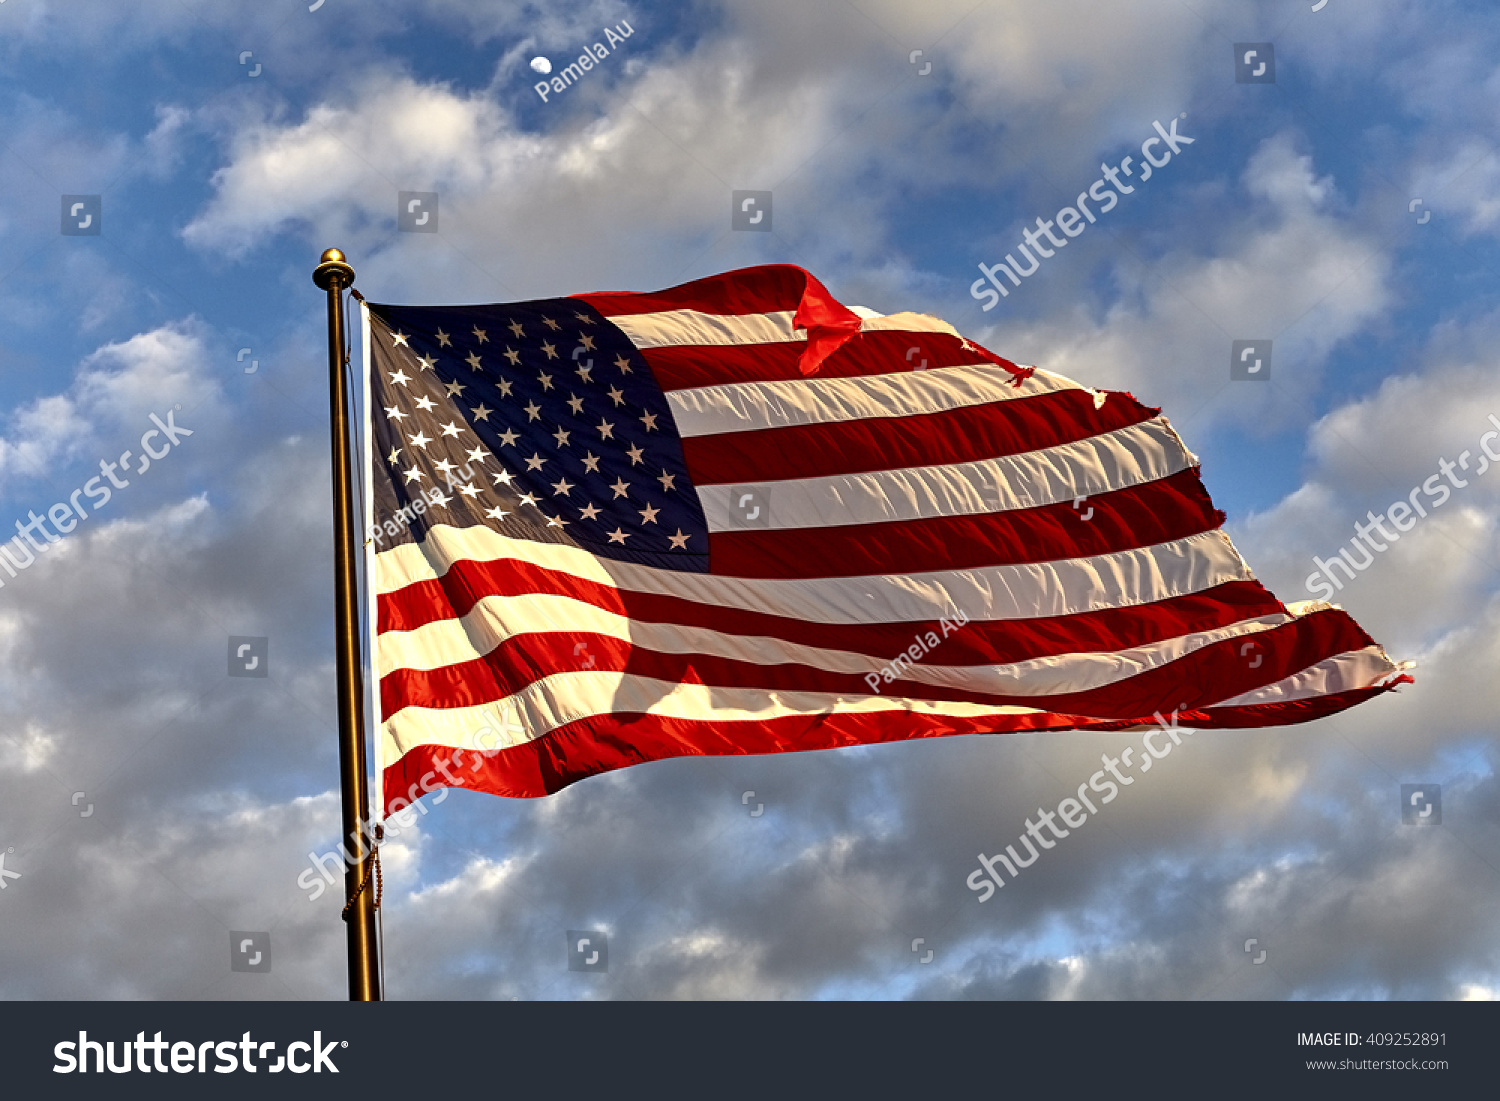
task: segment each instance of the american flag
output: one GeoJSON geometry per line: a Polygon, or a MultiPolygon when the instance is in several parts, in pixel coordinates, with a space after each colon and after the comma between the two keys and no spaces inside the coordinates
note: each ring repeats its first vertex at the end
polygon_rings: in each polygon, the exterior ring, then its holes
{"type": "Polygon", "coordinates": [[[1190,453],[1157,408],[989,353],[933,316],[846,309],[802,268],[777,264],[743,269],[652,294],[613,293],[470,307],[364,306],[370,574],[379,714],[378,756],[387,809],[452,784],[509,796],[538,797],[596,773],[666,757],[806,750],[956,734],[1141,726],[1172,712],[1183,726],[1242,727],[1302,722],[1350,707],[1408,678],[1345,612],[1325,604],[1284,605],[1259,584],[1224,532],[1190,453]]]}

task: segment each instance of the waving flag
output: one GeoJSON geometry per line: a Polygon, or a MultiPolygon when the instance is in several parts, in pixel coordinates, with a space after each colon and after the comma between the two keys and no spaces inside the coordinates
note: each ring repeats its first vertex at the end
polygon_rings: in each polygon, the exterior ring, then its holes
{"type": "Polygon", "coordinates": [[[744,269],[652,294],[612,293],[473,307],[365,306],[371,576],[380,726],[377,740],[387,810],[445,784],[529,798],[618,767],[674,756],[770,753],[968,733],[1135,726],[1172,711],[1185,726],[1234,727],[1296,723],[1339,711],[1408,679],[1346,613],[1326,604],[1284,605],[1258,583],[1223,531],[1192,456],[1158,409],[993,355],[932,316],[848,310],[802,269],[780,265],[744,269]]]}

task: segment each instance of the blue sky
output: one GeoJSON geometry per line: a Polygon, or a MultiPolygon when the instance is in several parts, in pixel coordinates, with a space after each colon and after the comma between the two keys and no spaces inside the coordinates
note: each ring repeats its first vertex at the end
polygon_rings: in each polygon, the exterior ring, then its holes
{"type": "MultiPolygon", "coordinates": [[[[1314,557],[1335,555],[1367,512],[1404,497],[1500,417],[1496,301],[1500,262],[1500,25],[1480,2],[1258,0],[756,2],[493,4],[327,0],[323,5],[9,0],[0,11],[0,509],[6,522],[65,499],[171,409],[194,432],[0,593],[0,848],[21,876],[0,895],[0,997],[341,997],[344,935],[332,893],[310,902],[296,878],[337,839],[324,305],[309,276],[323,247],[343,247],[371,300],[417,304],[503,301],[607,289],[650,290],[754,262],[802,263],[847,304],[935,313],[998,353],[1160,405],[1194,450],[1241,551],[1279,597],[1301,601],[1314,557]],[[968,292],[980,262],[994,263],[1171,118],[1195,141],[988,313],[968,292]],[[559,66],[623,22],[633,32],[575,86],[543,103],[529,61],[543,55],[559,66]],[[270,930],[277,956],[272,976],[230,973],[228,930],[270,930]],[[227,635],[269,637],[270,677],[226,678],[227,635]],[[731,190],[773,191],[772,233],[730,231],[731,190]],[[398,190],[439,192],[439,233],[397,232],[398,190]],[[1232,340],[1273,340],[1270,382],[1230,381],[1232,340]],[[102,195],[101,235],[60,234],[63,194],[102,195]],[[1235,43],[1274,44],[1275,84],[1236,83],[1235,43]]],[[[990,903],[976,904],[964,875],[1133,735],[975,738],[777,758],[660,762],[524,803],[454,792],[386,853],[386,959],[392,997],[554,998],[1083,997],[1490,997],[1496,988],[1500,807],[1493,735],[1499,480],[1472,480],[1337,596],[1395,658],[1417,660],[1417,684],[1331,720],[1279,731],[1201,733],[1153,779],[990,903]],[[567,972],[565,929],[608,931],[609,974],[567,972]],[[1442,826],[1402,826],[1399,784],[1443,784],[1442,826]],[[1248,937],[1271,945],[1266,965],[1247,961],[1248,937]]]]}

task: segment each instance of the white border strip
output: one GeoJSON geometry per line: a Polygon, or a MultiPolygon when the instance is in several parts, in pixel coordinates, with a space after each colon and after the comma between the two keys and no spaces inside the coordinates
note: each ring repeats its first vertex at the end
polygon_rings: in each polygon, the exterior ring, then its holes
{"type": "Polygon", "coordinates": [[[374,799],[370,812],[372,821],[384,822],[384,740],[380,703],[378,659],[379,651],[378,626],[378,597],[376,581],[376,555],[373,542],[367,534],[374,517],[374,475],[370,410],[371,335],[370,316],[367,304],[360,300],[362,340],[361,396],[362,408],[358,427],[361,433],[361,458],[364,484],[362,526],[359,533],[365,568],[367,682],[365,686],[366,721],[374,726],[374,799]]]}

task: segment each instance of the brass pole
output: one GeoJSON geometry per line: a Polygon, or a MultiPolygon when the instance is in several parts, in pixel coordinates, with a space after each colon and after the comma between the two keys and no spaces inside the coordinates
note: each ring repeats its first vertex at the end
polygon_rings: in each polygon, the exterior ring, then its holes
{"type": "Polygon", "coordinates": [[[352,285],[355,273],[339,249],[324,250],[312,280],[327,293],[331,396],[335,574],[336,654],[343,826],[346,852],[357,852],[357,860],[346,862],[346,899],[354,900],[347,910],[349,994],[350,1001],[381,1001],[374,905],[375,883],[371,880],[372,856],[366,825],[370,816],[366,765],[364,700],[358,615],[359,611],[356,564],[360,549],[351,482],[351,438],[348,401],[349,366],[344,356],[345,336],[343,292],[352,285]]]}

